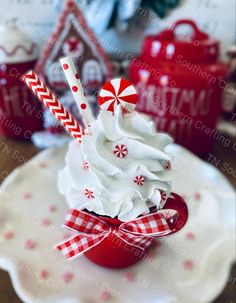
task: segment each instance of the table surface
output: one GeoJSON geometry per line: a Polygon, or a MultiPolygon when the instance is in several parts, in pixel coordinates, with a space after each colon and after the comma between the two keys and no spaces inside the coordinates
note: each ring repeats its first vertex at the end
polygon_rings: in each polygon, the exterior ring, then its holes
{"type": "MultiPolygon", "coordinates": [[[[10,174],[13,169],[23,164],[40,151],[31,143],[30,143],[11,140],[0,137],[0,182],[10,174]]],[[[236,142],[231,138],[231,145],[225,148],[222,144],[216,143],[212,152],[204,159],[216,166],[222,171],[232,184],[236,187],[236,142]],[[233,147],[234,144],[235,150],[233,147]]],[[[8,273],[0,270],[0,303],[18,303],[22,302],[14,292],[8,273]]],[[[236,303],[236,264],[232,269],[230,278],[223,293],[217,299],[214,303],[236,303]]]]}

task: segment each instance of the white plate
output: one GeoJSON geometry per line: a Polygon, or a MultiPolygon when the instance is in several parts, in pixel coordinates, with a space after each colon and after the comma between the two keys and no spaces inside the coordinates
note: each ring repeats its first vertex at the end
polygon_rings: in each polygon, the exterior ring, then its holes
{"type": "Polygon", "coordinates": [[[79,303],[93,303],[103,301],[133,303],[203,303],[212,301],[223,289],[227,281],[231,265],[234,260],[234,229],[235,225],[234,212],[235,192],[223,176],[216,169],[202,161],[181,147],[173,144],[169,149],[176,154],[173,169],[173,181],[174,191],[185,196],[187,201],[190,212],[189,220],[182,231],[165,239],[154,249],[150,253],[150,257],[136,265],[124,270],[110,270],[102,268],[91,263],[84,256],[69,263],[53,248],[67,232],[60,227],[63,222],[67,207],[64,198],[57,192],[57,173],[63,167],[66,147],[43,151],[29,162],[16,170],[5,180],[0,189],[0,267],[8,271],[11,277],[13,285],[19,297],[26,303],[79,303]]]}

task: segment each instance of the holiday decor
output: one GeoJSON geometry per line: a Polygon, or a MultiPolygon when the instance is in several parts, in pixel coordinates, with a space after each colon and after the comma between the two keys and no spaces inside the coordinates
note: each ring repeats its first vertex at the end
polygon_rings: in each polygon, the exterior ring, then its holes
{"type": "MultiPolygon", "coordinates": [[[[99,113],[95,116],[83,83],[76,59],[71,56],[62,57],[59,61],[61,70],[68,83],[65,91],[52,81],[56,88],[51,89],[48,77],[33,70],[28,71],[20,78],[37,97],[40,104],[47,108],[44,116],[57,122],[47,125],[51,135],[64,136],[66,130],[72,141],[63,146],[46,150],[18,168],[4,181],[0,188],[0,269],[7,270],[17,294],[23,303],[108,302],[115,303],[119,301],[158,303],[206,303],[213,302],[222,290],[230,277],[231,266],[235,260],[235,216],[234,211],[235,191],[217,169],[201,160],[183,147],[175,144],[169,134],[156,129],[155,124],[148,116],[152,116],[152,112],[141,113],[136,110],[140,105],[140,95],[147,102],[145,110],[158,106],[157,118],[162,118],[163,124],[174,122],[168,130],[174,130],[178,118],[183,133],[188,123],[198,129],[200,119],[204,122],[202,132],[208,125],[207,118],[216,120],[218,105],[212,102],[211,97],[218,98],[211,81],[217,81],[220,89],[226,67],[217,61],[218,45],[213,42],[190,21],[185,20],[159,35],[157,40],[148,37],[142,56],[132,62],[138,68],[132,72],[138,79],[137,89],[129,80],[122,78],[108,79],[102,86],[93,105],[99,108],[99,113]],[[177,25],[187,24],[193,27],[193,41],[179,41],[176,35],[177,25]],[[202,79],[198,81],[189,71],[200,74],[202,79]],[[214,73],[215,80],[207,76],[214,73]],[[208,107],[215,107],[212,113],[208,107]]],[[[193,129],[191,134],[193,141],[198,139],[193,129]]],[[[233,85],[234,77],[233,70],[229,80],[233,85]]],[[[207,144],[204,138],[195,144],[207,144]]],[[[6,153],[11,149],[3,146],[6,153]]],[[[231,60],[232,68],[236,60],[231,60]]]]}
{"type": "MultiPolygon", "coordinates": [[[[92,27],[97,34],[101,34],[106,30],[111,28],[115,28],[119,31],[123,32],[128,30],[135,23],[140,24],[148,15],[151,12],[158,16],[158,17],[163,18],[167,15],[170,10],[178,6],[181,0],[130,0],[126,1],[114,0],[93,0],[87,2],[87,8],[85,4],[83,7],[86,7],[88,19],[89,19],[92,27]]],[[[80,1],[78,0],[78,4],[80,1]]]]}
{"type": "Polygon", "coordinates": [[[202,155],[206,154],[211,150],[212,145],[218,134],[216,128],[217,121],[220,115],[221,109],[221,98],[225,82],[224,78],[227,73],[227,66],[219,60],[219,56],[220,46],[219,41],[212,39],[206,33],[202,32],[192,20],[179,20],[168,29],[161,32],[157,35],[147,36],[143,44],[142,54],[133,60],[130,66],[130,78],[137,88],[139,97],[137,109],[153,118],[155,124],[157,129],[168,133],[174,137],[176,142],[183,145],[197,154],[202,155]],[[179,37],[175,32],[183,25],[193,28],[191,36],[179,37]]]}
{"type": "Polygon", "coordinates": [[[70,209],[67,217],[64,226],[74,231],[74,237],[68,236],[56,247],[68,258],[77,257],[82,254],[95,263],[109,268],[120,268],[128,266],[140,261],[157,238],[178,232],[185,224],[188,217],[188,212],[186,204],[182,197],[170,192],[171,186],[167,175],[172,172],[165,169],[166,162],[171,160],[170,155],[165,152],[165,147],[173,141],[167,134],[156,134],[151,122],[134,111],[137,97],[136,90],[130,82],[124,79],[114,79],[108,82],[102,87],[99,98],[115,98],[115,105],[102,108],[98,117],[91,120],[89,104],[81,101],[84,92],[79,80],[79,76],[69,56],[61,59],[62,68],[65,72],[66,76],[84,120],[88,122],[83,128],[64,108],[58,99],[34,72],[30,71],[24,75],[23,80],[28,86],[51,111],[54,115],[76,140],[71,143],[67,159],[67,166],[60,174],[58,183],[59,191],[66,196],[70,209]],[[134,255],[127,249],[137,249],[138,253],[134,255]],[[162,196],[166,192],[165,201],[162,196]],[[81,103],[86,105],[81,108],[81,103]],[[88,107],[88,111],[83,110],[88,107]]]}
{"type": "Polygon", "coordinates": [[[61,68],[59,60],[62,56],[69,55],[71,56],[80,73],[81,81],[84,87],[85,92],[91,103],[95,101],[97,92],[106,79],[111,76],[111,65],[109,60],[94,34],[89,28],[85,19],[77,4],[72,0],[67,0],[64,8],[59,17],[58,23],[48,42],[42,52],[41,57],[37,64],[36,69],[44,78],[50,87],[59,94],[63,93],[68,87],[66,79],[61,68]]]}
{"type": "MultiPolygon", "coordinates": [[[[111,77],[112,68],[109,60],[94,34],[88,26],[82,12],[74,0],[67,0],[63,9],[59,16],[58,23],[47,44],[44,48],[36,67],[37,71],[42,78],[58,96],[63,96],[61,102],[67,110],[71,110],[74,106],[74,101],[72,97],[68,92],[70,88],[67,83],[66,79],[68,76],[67,63],[64,63],[64,67],[62,70],[59,59],[65,55],[70,55],[75,65],[74,69],[77,73],[76,77],[73,81],[77,82],[79,86],[83,86],[85,96],[83,104],[80,108],[87,112],[89,107],[84,105],[88,102],[91,108],[90,119],[97,114],[98,109],[96,97],[101,86],[105,81],[111,77]]],[[[49,145],[57,145],[64,142],[66,138],[57,120],[52,117],[50,112],[46,111],[44,116],[45,122],[46,132],[35,134],[33,138],[34,142],[41,147],[45,147],[49,145]],[[50,140],[45,139],[50,137],[50,140]]],[[[80,111],[76,110],[73,113],[77,120],[83,124],[88,122],[82,118],[80,111]]],[[[70,87],[74,96],[79,94],[74,87],[70,87]]]]}
{"type": "Polygon", "coordinates": [[[34,132],[42,129],[42,110],[41,106],[25,86],[20,80],[21,75],[34,67],[38,56],[38,47],[24,32],[20,30],[13,21],[9,21],[0,26],[0,134],[13,138],[29,140],[34,132]]]}

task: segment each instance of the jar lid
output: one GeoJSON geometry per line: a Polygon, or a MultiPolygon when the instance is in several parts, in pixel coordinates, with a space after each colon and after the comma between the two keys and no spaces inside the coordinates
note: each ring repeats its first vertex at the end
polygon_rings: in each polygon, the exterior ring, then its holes
{"type": "Polygon", "coordinates": [[[219,55],[219,41],[212,39],[205,33],[199,30],[196,24],[191,20],[184,19],[176,22],[168,29],[163,31],[157,35],[149,36],[146,37],[143,44],[143,54],[150,57],[165,61],[171,61],[177,63],[181,63],[181,60],[187,60],[191,62],[212,62],[216,61],[219,55]],[[176,29],[181,25],[186,25],[191,26],[192,30],[192,34],[189,39],[185,39],[181,38],[176,35],[176,29]]]}
{"type": "Polygon", "coordinates": [[[0,63],[20,63],[34,60],[38,58],[38,49],[37,44],[32,41],[24,32],[19,29],[13,21],[7,21],[0,26],[0,63]]]}

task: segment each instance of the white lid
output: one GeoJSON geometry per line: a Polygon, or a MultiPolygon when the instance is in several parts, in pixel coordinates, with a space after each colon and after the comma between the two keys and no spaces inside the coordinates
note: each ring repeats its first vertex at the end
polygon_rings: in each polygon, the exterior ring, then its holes
{"type": "Polygon", "coordinates": [[[38,48],[35,42],[34,42],[23,32],[19,29],[13,21],[8,21],[0,26],[0,63],[20,63],[25,62],[32,61],[38,58],[38,48]]]}

